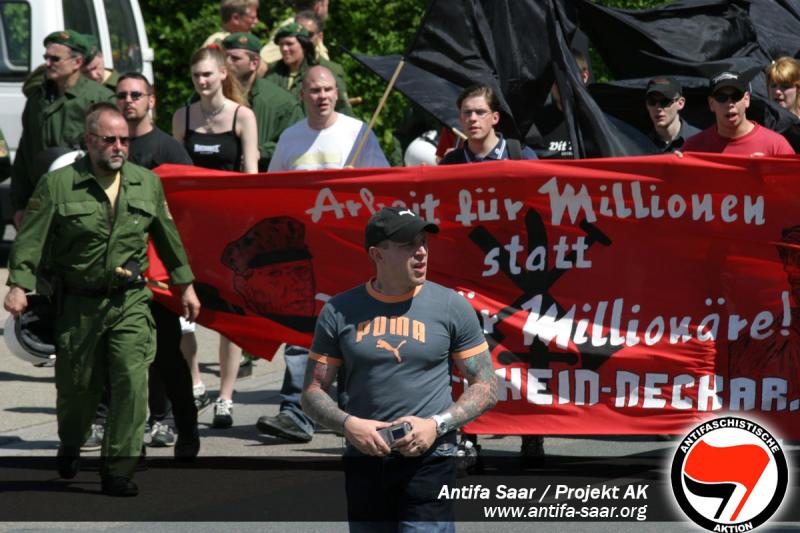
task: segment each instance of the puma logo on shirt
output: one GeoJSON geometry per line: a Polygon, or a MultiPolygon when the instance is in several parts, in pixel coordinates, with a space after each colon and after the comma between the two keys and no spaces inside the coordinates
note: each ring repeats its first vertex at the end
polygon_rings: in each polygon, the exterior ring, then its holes
{"type": "Polygon", "coordinates": [[[404,340],[400,342],[397,347],[393,347],[386,341],[382,339],[378,339],[376,347],[382,349],[392,352],[392,353],[399,364],[401,361],[401,357],[399,351],[402,346],[407,342],[404,340]]]}

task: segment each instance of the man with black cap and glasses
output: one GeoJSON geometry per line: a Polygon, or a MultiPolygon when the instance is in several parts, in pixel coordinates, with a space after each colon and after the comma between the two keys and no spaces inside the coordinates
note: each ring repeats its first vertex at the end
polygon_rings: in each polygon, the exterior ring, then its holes
{"type": "Polygon", "coordinates": [[[682,93],[682,86],[673,78],[664,76],[652,79],[648,82],[646,90],[646,106],[653,128],[648,133],[648,137],[652,140],[662,153],[670,153],[682,148],[688,138],[700,132],[700,130],[689,124],[681,118],[679,112],[684,108],[686,101],[682,93]]]}
{"type": "Polygon", "coordinates": [[[783,136],[747,119],[746,111],[750,104],[749,82],[740,72],[724,71],[709,79],[710,95],[708,99],[710,110],[715,114],[716,124],[689,139],[683,146],[683,151],[709,152],[758,156],[791,155],[795,153],[788,142],[783,136]]]}
{"type": "Polygon", "coordinates": [[[374,278],[329,300],[319,314],[307,368],[302,400],[304,411],[320,424],[343,434],[348,442],[344,457],[350,531],[376,531],[376,521],[389,526],[379,530],[398,530],[397,523],[411,524],[426,522],[425,531],[453,531],[453,509],[451,500],[437,497],[443,486],[455,483],[456,430],[491,408],[496,403],[496,386],[491,358],[477,315],[465,298],[452,290],[426,280],[429,261],[427,234],[438,232],[439,227],[420,218],[408,208],[383,208],[371,217],[366,227],[365,248],[377,271],[374,278]],[[346,370],[347,411],[343,411],[330,396],[331,387],[341,366],[346,370]],[[454,403],[451,394],[451,372],[454,365],[470,385],[454,403]],[[391,436],[383,437],[379,431],[388,429],[391,436]]]}

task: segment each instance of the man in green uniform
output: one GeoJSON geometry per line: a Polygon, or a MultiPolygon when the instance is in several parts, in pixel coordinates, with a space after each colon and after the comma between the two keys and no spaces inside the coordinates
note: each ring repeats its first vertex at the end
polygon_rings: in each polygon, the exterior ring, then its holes
{"type": "MultiPolygon", "coordinates": [[[[95,36],[80,34],[86,41],[88,47],[84,58],[84,62],[81,68],[81,73],[86,77],[102,85],[115,92],[120,75],[116,69],[106,69],[104,63],[104,56],[102,51],[95,36]]],[[[24,81],[22,91],[26,98],[30,97],[34,92],[40,89],[43,84],[47,81],[47,64],[43,63],[33,70],[24,81]]]]}
{"type": "Polygon", "coordinates": [[[54,329],[57,355],[56,372],[58,432],[61,443],[58,453],[58,472],[65,479],[73,478],[79,470],[79,449],[87,436],[104,386],[108,383],[110,392],[108,424],[103,443],[102,490],[114,496],[133,496],[139,492],[131,478],[141,452],[147,407],[147,372],[155,353],[155,332],[149,306],[152,294],[145,286],[116,273],[116,268],[135,262],[144,271],[147,267],[147,243],[149,235],[175,286],[180,289],[184,317],[194,321],[201,307],[192,285],[193,277],[179,235],[170,215],[158,175],[126,161],[129,141],[128,124],[112,104],[100,103],[91,106],[85,121],[87,156],[70,166],[44,175],[30,198],[25,217],[11,252],[5,308],[16,317],[27,308],[26,292],[35,289],[40,272],[60,287],[54,329]]]}
{"type": "Polygon", "coordinates": [[[81,75],[81,69],[90,46],[84,36],[71,30],[53,32],[44,39],[47,81],[28,97],[22,118],[23,131],[12,170],[11,181],[11,199],[15,224],[19,227],[27,202],[40,177],[33,173],[34,159],[38,153],[47,148],[60,146],[76,148],[80,146],[84,130],[84,120],[87,108],[93,103],[100,101],[113,101],[113,91],[81,75]]]}
{"type": "Polygon", "coordinates": [[[233,33],[222,40],[226,52],[229,71],[238,78],[257,120],[260,171],[266,171],[281,133],[287,128],[304,118],[302,106],[295,96],[270,81],[260,78],[257,74],[261,61],[259,54],[261,42],[253,33],[233,33]]]}

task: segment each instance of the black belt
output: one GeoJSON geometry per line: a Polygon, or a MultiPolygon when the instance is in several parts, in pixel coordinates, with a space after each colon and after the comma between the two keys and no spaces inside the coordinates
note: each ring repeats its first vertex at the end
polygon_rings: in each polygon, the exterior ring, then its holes
{"type": "Polygon", "coordinates": [[[106,297],[123,293],[128,290],[142,287],[144,285],[138,284],[130,284],[104,289],[89,289],[74,287],[65,287],[63,291],[67,294],[90,297],[106,297]]]}

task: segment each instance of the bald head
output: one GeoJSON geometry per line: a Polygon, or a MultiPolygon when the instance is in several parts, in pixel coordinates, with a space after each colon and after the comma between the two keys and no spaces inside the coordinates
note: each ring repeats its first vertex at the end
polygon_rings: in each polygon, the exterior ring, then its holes
{"type": "Polygon", "coordinates": [[[326,67],[321,65],[317,65],[310,68],[307,72],[303,82],[303,90],[306,91],[309,85],[312,81],[317,81],[321,79],[326,79],[331,81],[335,84],[335,79],[333,73],[326,67]]]}
{"type": "Polygon", "coordinates": [[[332,125],[336,120],[337,115],[335,110],[338,94],[335,77],[328,68],[319,65],[310,68],[305,75],[301,92],[301,96],[305,106],[309,125],[313,129],[323,129],[332,125]]]}

